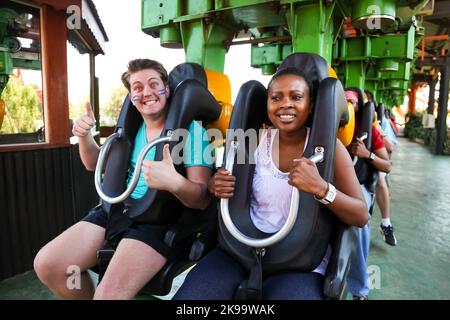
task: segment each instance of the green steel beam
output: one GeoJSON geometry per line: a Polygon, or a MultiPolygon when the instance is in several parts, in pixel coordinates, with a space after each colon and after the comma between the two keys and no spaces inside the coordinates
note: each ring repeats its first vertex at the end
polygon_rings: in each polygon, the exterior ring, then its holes
{"type": "Polygon", "coordinates": [[[318,1],[310,4],[298,4],[289,10],[286,14],[287,21],[292,38],[293,52],[306,52],[318,54],[327,60],[329,64],[331,64],[332,58],[332,53],[334,24],[332,18],[333,11],[335,7],[331,6],[325,7],[322,1],[318,1]]]}
{"type": "Polygon", "coordinates": [[[13,62],[14,68],[19,68],[33,70],[38,70],[38,71],[42,69],[40,60],[28,60],[12,58],[13,62]]]}
{"type": "Polygon", "coordinates": [[[364,91],[365,88],[365,78],[364,65],[362,62],[356,61],[352,61],[354,62],[347,62],[345,66],[345,87],[357,87],[364,91]]]}
{"type": "Polygon", "coordinates": [[[427,1],[359,0],[340,0],[330,1],[306,0],[159,0],[156,6],[154,0],[142,0],[142,30],[155,37],[160,37],[162,45],[170,48],[183,47],[186,54],[186,61],[198,62],[205,67],[219,72],[223,72],[226,53],[235,35],[243,30],[252,37],[251,65],[262,69],[264,74],[271,74],[283,59],[292,52],[309,52],[319,54],[336,67],[338,73],[346,86],[354,86],[372,91],[377,99],[385,101],[394,100],[407,89],[411,72],[410,68],[415,58],[414,49],[423,33],[421,23],[415,19],[414,15],[421,10],[427,1]],[[340,32],[344,19],[350,15],[358,26],[366,30],[364,36],[342,39],[340,32]],[[380,15],[380,20],[373,20],[373,13],[380,15]],[[371,23],[376,27],[378,21],[382,29],[373,29],[371,23]]]}
{"type": "Polygon", "coordinates": [[[204,19],[181,22],[181,29],[182,41],[186,56],[186,61],[198,63],[208,69],[223,73],[225,62],[225,57],[227,50],[224,44],[226,41],[233,37],[235,30],[231,29],[218,23],[206,23],[204,19]]]}

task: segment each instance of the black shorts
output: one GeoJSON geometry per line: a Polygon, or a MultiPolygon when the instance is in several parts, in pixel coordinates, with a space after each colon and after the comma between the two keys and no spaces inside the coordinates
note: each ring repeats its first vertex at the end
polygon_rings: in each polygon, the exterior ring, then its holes
{"type": "Polygon", "coordinates": [[[115,210],[112,217],[108,217],[108,213],[103,209],[102,205],[98,205],[89,211],[89,212],[81,221],[89,222],[104,228],[106,231],[105,239],[114,244],[114,250],[122,238],[138,240],[146,244],[165,257],[168,257],[169,251],[170,248],[164,243],[164,237],[170,225],[156,225],[141,223],[137,223],[129,219],[127,215],[123,214],[121,210],[115,210]],[[111,228],[116,230],[113,233],[109,232],[111,228]]]}

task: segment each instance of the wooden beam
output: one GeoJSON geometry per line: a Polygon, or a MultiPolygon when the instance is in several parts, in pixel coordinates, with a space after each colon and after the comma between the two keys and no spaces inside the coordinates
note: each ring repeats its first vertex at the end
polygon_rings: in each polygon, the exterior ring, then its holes
{"type": "Polygon", "coordinates": [[[68,96],[67,63],[67,49],[66,47],[67,39],[66,16],[65,11],[58,11],[49,6],[43,5],[41,12],[42,52],[43,90],[45,128],[46,142],[50,144],[69,144],[69,119],[68,96]]]}
{"type": "Polygon", "coordinates": [[[36,3],[42,5],[47,5],[57,10],[62,10],[66,11],[68,7],[72,5],[76,5],[80,7],[81,9],[81,1],[83,0],[35,0],[36,3]]]}
{"type": "Polygon", "coordinates": [[[412,84],[410,88],[411,90],[409,93],[409,113],[412,114],[416,114],[416,104],[417,92],[420,87],[420,85],[414,84],[412,84]]]}

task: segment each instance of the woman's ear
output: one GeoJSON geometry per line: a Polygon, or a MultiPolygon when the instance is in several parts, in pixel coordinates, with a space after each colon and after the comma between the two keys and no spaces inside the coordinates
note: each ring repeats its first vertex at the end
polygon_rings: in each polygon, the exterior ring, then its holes
{"type": "Polygon", "coordinates": [[[165,86],[166,94],[166,95],[167,100],[170,96],[170,90],[168,85],[165,86]]]}

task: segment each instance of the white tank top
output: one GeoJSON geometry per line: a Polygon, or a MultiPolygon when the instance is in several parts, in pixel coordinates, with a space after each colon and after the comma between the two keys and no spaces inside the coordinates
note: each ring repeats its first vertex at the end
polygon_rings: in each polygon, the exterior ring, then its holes
{"type": "MultiPolygon", "coordinates": [[[[253,180],[250,207],[250,213],[251,219],[256,228],[267,233],[274,233],[280,230],[285,223],[289,213],[292,191],[292,186],[288,184],[288,180],[289,172],[283,172],[278,169],[272,159],[272,154],[274,139],[279,136],[277,134],[278,129],[271,127],[265,131],[261,137],[259,144],[255,152],[255,170],[253,180]]],[[[329,246],[327,252],[322,262],[313,272],[324,274],[326,269],[331,251],[329,246]]],[[[305,150],[309,138],[310,130],[308,127],[304,147],[305,150]]],[[[277,149],[273,152],[277,154],[277,149]]]]}

